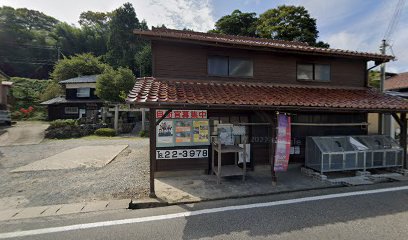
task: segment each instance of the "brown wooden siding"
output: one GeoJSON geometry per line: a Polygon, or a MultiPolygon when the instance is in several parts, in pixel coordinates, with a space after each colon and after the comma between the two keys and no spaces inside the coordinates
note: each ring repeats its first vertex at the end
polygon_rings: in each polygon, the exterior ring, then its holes
{"type": "Polygon", "coordinates": [[[52,121],[58,119],[78,119],[79,117],[79,112],[75,114],[66,114],[65,111],[65,107],[78,107],[78,111],[79,109],[94,110],[98,110],[102,107],[102,103],[66,103],[62,104],[50,105],[47,106],[48,110],[48,115],[47,120],[52,121]]]}
{"type": "Polygon", "coordinates": [[[169,43],[156,41],[152,41],[153,61],[153,77],[201,79],[229,81],[242,81],[269,82],[283,84],[318,85],[362,87],[365,85],[365,76],[366,62],[362,60],[357,60],[342,58],[333,58],[309,55],[298,55],[280,54],[272,52],[256,51],[231,48],[207,46],[188,44],[169,43]],[[215,77],[207,75],[207,57],[210,55],[218,55],[242,57],[248,57],[253,59],[254,73],[254,77],[250,78],[215,77]],[[314,82],[298,81],[296,77],[296,67],[298,62],[303,63],[318,63],[331,65],[331,82],[314,82]]]}

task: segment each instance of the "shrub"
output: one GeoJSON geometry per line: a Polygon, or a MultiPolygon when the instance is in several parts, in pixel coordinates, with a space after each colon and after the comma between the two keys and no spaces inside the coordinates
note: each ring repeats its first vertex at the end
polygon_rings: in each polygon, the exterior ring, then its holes
{"type": "Polygon", "coordinates": [[[74,125],[66,125],[68,126],[64,126],[56,128],[50,128],[45,132],[45,136],[46,138],[55,139],[62,139],[73,138],[77,138],[81,137],[85,135],[83,131],[80,126],[74,125]]]}
{"type": "Polygon", "coordinates": [[[95,135],[101,136],[105,136],[110,137],[116,136],[116,131],[114,129],[110,128],[100,128],[95,131],[95,135]]]}
{"type": "Polygon", "coordinates": [[[56,120],[52,122],[51,123],[50,127],[46,130],[45,137],[48,138],[54,139],[58,139],[77,138],[93,134],[96,131],[94,130],[104,127],[108,126],[107,125],[102,123],[94,124],[86,124],[78,125],[76,121],[74,120],[69,119],[67,120],[56,120]]]}
{"type": "Polygon", "coordinates": [[[144,130],[142,130],[139,132],[139,136],[142,137],[148,137],[148,131],[144,130]]]}
{"type": "Polygon", "coordinates": [[[46,113],[41,111],[35,111],[31,116],[29,120],[40,121],[45,121],[46,119],[46,113]]]}
{"type": "Polygon", "coordinates": [[[71,126],[76,126],[77,124],[76,120],[70,119],[60,119],[50,122],[50,124],[49,129],[62,128],[62,127],[71,126]]]}
{"type": "Polygon", "coordinates": [[[14,120],[20,120],[22,117],[22,113],[19,111],[13,111],[11,114],[11,118],[14,120]]]}

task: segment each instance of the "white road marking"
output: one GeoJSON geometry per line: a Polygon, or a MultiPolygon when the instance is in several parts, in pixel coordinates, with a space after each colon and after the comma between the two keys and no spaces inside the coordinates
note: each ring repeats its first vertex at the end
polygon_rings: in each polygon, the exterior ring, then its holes
{"type": "Polygon", "coordinates": [[[63,232],[77,230],[119,225],[164,220],[171,219],[215,213],[247,209],[267,207],[308,202],[330,199],[364,195],[389,192],[401,191],[408,190],[408,186],[387,188],[371,190],[350,192],[317,196],[283,200],[271,202],[250,204],[215,208],[183,212],[179,213],[162,215],[127,219],[80,224],[57,227],[30,230],[4,233],[0,233],[0,239],[20,237],[37,235],[49,233],[63,232]]]}

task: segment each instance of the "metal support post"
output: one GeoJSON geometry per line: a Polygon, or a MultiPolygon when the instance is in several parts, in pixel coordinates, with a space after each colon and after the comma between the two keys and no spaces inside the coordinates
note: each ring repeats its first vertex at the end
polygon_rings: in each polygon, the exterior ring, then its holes
{"type": "Polygon", "coordinates": [[[150,137],[150,187],[150,192],[149,197],[154,198],[156,198],[155,190],[154,177],[156,169],[156,126],[155,113],[155,109],[150,109],[149,112],[149,117],[150,125],[149,123],[150,131],[149,129],[150,137]]]}

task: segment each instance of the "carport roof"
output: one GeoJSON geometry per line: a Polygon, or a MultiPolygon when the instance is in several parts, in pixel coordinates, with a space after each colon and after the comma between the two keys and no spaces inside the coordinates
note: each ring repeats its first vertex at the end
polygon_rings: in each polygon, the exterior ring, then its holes
{"type": "Polygon", "coordinates": [[[150,78],[138,78],[133,88],[130,92],[126,101],[140,106],[155,108],[159,107],[176,108],[212,108],[227,109],[234,108],[282,110],[333,111],[351,112],[355,111],[374,112],[408,112],[408,102],[398,97],[388,95],[381,93],[374,89],[370,88],[320,87],[314,86],[288,85],[281,85],[265,83],[231,82],[179,79],[161,79],[149,77],[150,78]]]}
{"type": "Polygon", "coordinates": [[[68,103],[100,103],[104,102],[100,99],[67,99],[63,96],[59,96],[54,98],[40,103],[42,105],[50,105],[68,103]]]}

